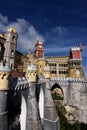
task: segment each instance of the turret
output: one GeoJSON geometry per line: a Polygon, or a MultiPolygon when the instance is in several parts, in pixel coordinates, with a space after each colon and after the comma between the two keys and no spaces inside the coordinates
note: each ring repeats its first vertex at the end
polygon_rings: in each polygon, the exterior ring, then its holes
{"type": "Polygon", "coordinates": [[[28,77],[30,82],[36,82],[37,70],[37,66],[34,64],[29,63],[27,70],[26,77],[28,77]]]}
{"type": "Polygon", "coordinates": [[[78,78],[76,77],[80,78],[83,77],[82,63],[82,47],[81,43],[79,47],[77,47],[71,48],[70,51],[69,66],[69,77],[71,77],[78,78]]]}
{"type": "Polygon", "coordinates": [[[40,42],[38,40],[35,44],[35,54],[34,52],[35,57],[39,58],[40,57],[44,57],[44,51],[43,46],[44,48],[44,42],[40,42]]]}
{"type": "Polygon", "coordinates": [[[10,65],[12,68],[13,71],[14,67],[15,54],[17,43],[17,39],[18,35],[16,30],[13,28],[8,28],[4,35],[5,40],[6,38],[4,46],[5,46],[4,60],[8,63],[10,63],[10,65]]]}

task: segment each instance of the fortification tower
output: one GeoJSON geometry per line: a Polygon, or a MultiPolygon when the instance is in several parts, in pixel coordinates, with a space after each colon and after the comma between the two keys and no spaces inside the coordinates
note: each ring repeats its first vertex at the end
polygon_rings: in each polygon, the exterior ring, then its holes
{"type": "Polygon", "coordinates": [[[9,62],[12,68],[13,71],[14,67],[15,54],[17,43],[17,39],[18,35],[16,30],[13,28],[8,28],[4,35],[5,40],[6,39],[4,44],[5,48],[4,59],[8,64],[9,62]]]}
{"type": "Polygon", "coordinates": [[[44,57],[44,51],[43,46],[44,48],[44,42],[42,42],[36,41],[35,46],[35,54],[34,52],[35,57],[39,58],[40,57],[44,57]]]}
{"type": "Polygon", "coordinates": [[[70,52],[69,65],[69,77],[80,78],[84,76],[83,74],[82,63],[82,46],[81,43],[79,47],[71,48],[70,52]]]}
{"type": "Polygon", "coordinates": [[[49,74],[50,70],[49,65],[46,65],[44,69],[45,84],[44,91],[44,118],[42,119],[43,121],[43,129],[46,130],[60,130],[60,125],[59,118],[56,112],[56,110],[52,97],[50,83],[50,72],[49,74]]]}
{"type": "Polygon", "coordinates": [[[40,121],[39,110],[37,101],[36,96],[36,86],[37,72],[37,66],[33,64],[30,63],[28,67],[26,77],[28,77],[30,82],[29,91],[29,93],[27,101],[27,113],[26,126],[26,130],[42,130],[42,126],[40,121]]]}
{"type": "Polygon", "coordinates": [[[7,96],[8,92],[9,80],[9,76],[11,72],[11,70],[9,64],[7,63],[4,64],[0,62],[0,129],[3,130],[7,130],[8,128],[8,124],[7,120],[8,122],[7,117],[8,112],[7,109],[7,96]]]}
{"type": "Polygon", "coordinates": [[[37,69],[37,66],[35,64],[29,63],[27,70],[26,77],[28,77],[30,82],[36,82],[37,69]]]}

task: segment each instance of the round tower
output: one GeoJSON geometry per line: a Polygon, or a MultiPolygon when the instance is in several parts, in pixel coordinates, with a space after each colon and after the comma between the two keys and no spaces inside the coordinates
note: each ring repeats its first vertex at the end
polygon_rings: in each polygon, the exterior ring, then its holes
{"type": "Polygon", "coordinates": [[[5,48],[4,59],[7,63],[10,63],[10,65],[12,68],[13,70],[14,68],[14,67],[15,54],[17,43],[17,39],[18,35],[16,30],[15,29],[10,27],[11,28],[8,28],[4,35],[5,40],[6,39],[4,44],[5,48]]]}
{"type": "Polygon", "coordinates": [[[7,64],[4,64],[0,62],[0,129],[5,130],[9,129],[8,128],[8,121],[7,117],[8,113],[7,108],[7,97],[9,86],[9,76],[11,72],[10,66],[6,63],[7,64]]]}

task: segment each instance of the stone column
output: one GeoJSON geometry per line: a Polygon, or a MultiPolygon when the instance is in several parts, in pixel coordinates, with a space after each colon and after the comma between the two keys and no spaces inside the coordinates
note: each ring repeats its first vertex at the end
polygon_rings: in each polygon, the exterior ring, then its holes
{"type": "Polygon", "coordinates": [[[46,83],[45,90],[45,94],[44,105],[45,103],[44,109],[44,113],[43,126],[44,130],[60,130],[60,126],[59,117],[57,115],[56,111],[52,97],[50,88],[49,79],[45,79],[46,83]]]}
{"type": "Polygon", "coordinates": [[[42,130],[41,120],[40,119],[39,110],[36,98],[36,82],[31,82],[30,85],[28,98],[27,105],[27,115],[26,126],[26,130],[42,130]]]}
{"type": "Polygon", "coordinates": [[[0,130],[7,130],[8,128],[8,122],[7,117],[8,113],[7,108],[7,99],[8,91],[9,81],[8,77],[11,71],[9,66],[8,66],[6,63],[4,67],[2,62],[1,64],[0,62],[0,130]]]}

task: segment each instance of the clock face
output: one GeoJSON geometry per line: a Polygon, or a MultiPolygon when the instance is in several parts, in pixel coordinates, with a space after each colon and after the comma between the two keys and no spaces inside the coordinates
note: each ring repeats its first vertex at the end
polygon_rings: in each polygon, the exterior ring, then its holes
{"type": "Polygon", "coordinates": [[[80,74],[80,70],[76,70],[76,74],[80,75],[78,74],[80,74]]]}
{"type": "Polygon", "coordinates": [[[40,46],[39,44],[39,48],[42,48],[41,44],[40,46]]]}

